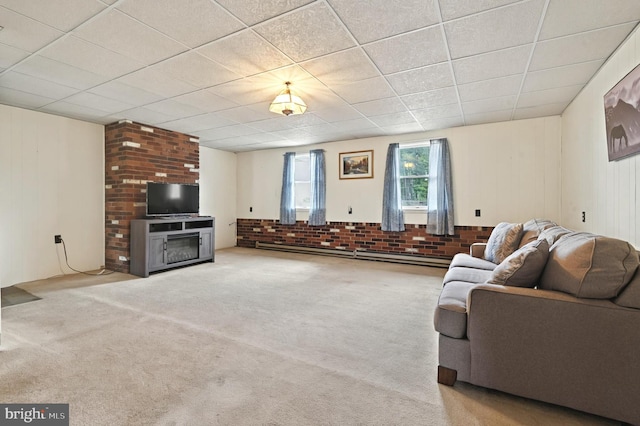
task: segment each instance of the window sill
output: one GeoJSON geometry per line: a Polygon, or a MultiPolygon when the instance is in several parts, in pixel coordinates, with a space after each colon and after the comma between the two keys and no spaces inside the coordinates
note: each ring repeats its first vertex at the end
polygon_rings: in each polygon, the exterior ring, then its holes
{"type": "Polygon", "coordinates": [[[425,212],[429,209],[425,206],[423,207],[403,207],[402,209],[404,212],[415,213],[425,212]]]}

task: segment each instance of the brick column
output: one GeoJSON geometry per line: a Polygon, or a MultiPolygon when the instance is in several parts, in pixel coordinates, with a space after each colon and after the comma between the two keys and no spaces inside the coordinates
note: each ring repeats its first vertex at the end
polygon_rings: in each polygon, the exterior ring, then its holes
{"type": "Polygon", "coordinates": [[[146,185],[147,181],[174,183],[199,183],[199,148],[198,139],[184,134],[124,120],[120,122],[109,124],[105,128],[105,268],[121,272],[129,273],[129,238],[130,220],[144,218],[146,213],[146,185]]]}

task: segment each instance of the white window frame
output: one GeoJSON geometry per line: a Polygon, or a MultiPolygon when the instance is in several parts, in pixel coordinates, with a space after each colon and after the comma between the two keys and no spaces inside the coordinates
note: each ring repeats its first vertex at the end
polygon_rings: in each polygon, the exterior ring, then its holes
{"type": "MultiPolygon", "coordinates": [[[[430,147],[430,139],[425,141],[419,141],[415,142],[403,143],[399,144],[400,151],[407,148],[426,147],[430,147]]],[[[424,211],[428,209],[428,205],[422,206],[404,206],[403,204],[402,209],[404,211],[424,211]]],[[[424,176],[409,176],[412,178],[420,178],[424,176]]],[[[400,179],[409,177],[401,176],[400,175],[400,179]]],[[[428,178],[428,170],[427,175],[423,177],[428,178]]]]}
{"type": "MultiPolygon", "coordinates": [[[[295,158],[295,168],[297,169],[300,163],[306,162],[307,166],[309,169],[309,181],[300,181],[295,179],[295,171],[294,174],[294,188],[296,188],[297,190],[298,184],[308,184],[309,190],[309,195],[311,190],[310,155],[309,151],[304,153],[296,153],[295,158]],[[301,160],[306,160],[307,161],[298,161],[301,160]]],[[[308,206],[301,205],[304,203],[299,203],[298,195],[300,191],[295,190],[295,201],[296,211],[306,212],[310,210],[310,198],[308,206]]]]}

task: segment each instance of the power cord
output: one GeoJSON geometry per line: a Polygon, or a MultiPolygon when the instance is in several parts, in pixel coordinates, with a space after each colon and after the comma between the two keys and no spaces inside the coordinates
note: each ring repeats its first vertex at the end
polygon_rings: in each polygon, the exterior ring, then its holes
{"type": "Polygon", "coordinates": [[[90,273],[74,269],[74,268],[69,265],[65,242],[61,237],[60,240],[62,242],[66,264],[68,268],[75,272],[91,276],[109,275],[115,272],[116,271],[109,271],[103,268],[100,272],[96,273],[90,273]]]}

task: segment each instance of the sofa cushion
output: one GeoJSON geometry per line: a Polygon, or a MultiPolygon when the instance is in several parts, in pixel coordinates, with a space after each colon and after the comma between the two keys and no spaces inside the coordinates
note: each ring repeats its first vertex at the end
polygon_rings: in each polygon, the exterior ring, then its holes
{"type": "Polygon", "coordinates": [[[478,269],[489,270],[493,270],[497,265],[484,259],[474,257],[468,254],[464,253],[457,253],[453,258],[450,264],[449,268],[460,267],[473,268],[478,269]]]}
{"type": "Polygon", "coordinates": [[[549,244],[550,247],[561,237],[565,235],[574,232],[559,225],[555,225],[545,229],[541,232],[538,238],[545,238],[549,244]]]}
{"type": "Polygon", "coordinates": [[[466,282],[471,283],[485,283],[490,277],[493,271],[489,270],[472,268],[462,267],[450,267],[443,279],[443,285],[447,286],[447,283],[454,281],[466,282]]]}
{"type": "Polygon", "coordinates": [[[640,268],[638,268],[634,276],[628,284],[624,288],[620,293],[618,297],[613,300],[613,302],[620,306],[631,308],[640,309],[640,268]]]}
{"type": "Polygon", "coordinates": [[[467,321],[467,299],[469,292],[477,285],[471,283],[454,281],[447,284],[441,291],[434,317],[434,324],[436,331],[453,338],[462,338],[466,337],[467,321]]]}
{"type": "Polygon", "coordinates": [[[553,226],[557,226],[556,223],[549,220],[543,219],[532,219],[523,224],[523,234],[520,241],[519,247],[522,247],[527,244],[533,241],[537,240],[541,232],[553,226]]]}
{"type": "Polygon", "coordinates": [[[549,258],[540,280],[540,288],[565,292],[581,298],[594,298],[607,299],[616,297],[633,276],[640,262],[637,251],[627,242],[616,239],[583,232],[573,232],[563,236],[554,243],[550,249],[549,258]]]}
{"type": "Polygon", "coordinates": [[[508,256],[518,248],[521,237],[522,237],[523,227],[523,223],[514,223],[500,222],[493,230],[488,240],[484,258],[489,261],[494,263],[499,264],[508,256]]]}
{"type": "Polygon", "coordinates": [[[549,252],[549,246],[546,239],[532,241],[514,252],[495,268],[487,282],[493,284],[522,287],[528,287],[532,288],[537,285],[537,282],[544,268],[548,258],[549,252]]]}

